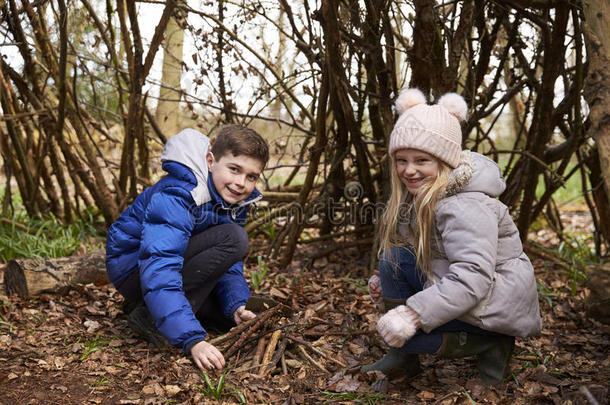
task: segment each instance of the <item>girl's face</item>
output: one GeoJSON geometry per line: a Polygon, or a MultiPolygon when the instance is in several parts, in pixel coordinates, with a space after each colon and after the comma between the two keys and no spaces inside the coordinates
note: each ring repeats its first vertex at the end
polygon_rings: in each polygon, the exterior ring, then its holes
{"type": "Polygon", "coordinates": [[[400,149],[394,153],[395,168],[399,179],[406,187],[409,193],[415,195],[420,189],[422,185],[435,180],[439,172],[440,166],[439,160],[433,156],[425,152],[414,149],[400,149]]]}

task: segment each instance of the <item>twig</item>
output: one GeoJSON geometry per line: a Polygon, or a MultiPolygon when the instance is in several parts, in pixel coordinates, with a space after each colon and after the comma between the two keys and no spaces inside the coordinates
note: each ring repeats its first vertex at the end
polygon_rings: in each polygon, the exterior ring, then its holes
{"type": "MultiPolygon", "coordinates": [[[[254,330],[261,324],[270,317],[277,311],[277,307],[273,307],[256,317],[252,319],[242,323],[236,327],[232,329],[227,333],[223,335],[211,340],[209,343],[216,346],[236,336],[241,335],[240,339],[245,336],[240,334],[249,327],[254,324],[258,325],[254,330]]],[[[247,336],[243,339],[247,338],[247,336]]]]}
{"type": "Polygon", "coordinates": [[[316,259],[326,256],[338,250],[343,249],[365,245],[371,245],[374,238],[366,238],[363,239],[341,243],[335,245],[323,250],[321,250],[310,256],[310,261],[312,262],[316,259]]]}
{"type": "Polygon", "coordinates": [[[266,366],[270,363],[270,361],[273,356],[276,347],[282,332],[281,330],[276,330],[272,335],[265,351],[262,362],[263,364],[259,371],[259,375],[264,375],[271,368],[266,366]]]}
{"type": "Polygon", "coordinates": [[[581,387],[580,385],[579,392],[581,392],[583,394],[592,405],[599,405],[599,403],[592,394],[588,388],[584,385],[582,385],[581,387]]]}
{"type": "Polygon", "coordinates": [[[22,224],[5,217],[0,217],[0,222],[3,222],[15,227],[16,228],[27,233],[33,233],[33,231],[28,227],[22,224]]]}
{"type": "Polygon", "coordinates": [[[252,368],[256,368],[260,365],[260,361],[262,357],[265,347],[265,339],[263,336],[258,342],[257,348],[251,364],[252,368]]]}
{"type": "Polygon", "coordinates": [[[317,337],[333,335],[336,336],[343,336],[360,335],[372,333],[369,331],[363,330],[359,330],[357,331],[333,331],[313,332],[315,331],[304,332],[305,337],[306,336],[317,337]]]}
{"type": "Polygon", "coordinates": [[[224,358],[230,357],[236,350],[230,348],[233,347],[239,349],[241,346],[252,333],[263,325],[265,321],[277,312],[277,307],[273,307],[258,317],[254,318],[255,322],[248,330],[242,333],[238,340],[233,343],[233,344],[228,346],[225,350],[227,353],[224,358]]]}
{"type": "Polygon", "coordinates": [[[325,353],[299,338],[289,335],[287,335],[287,338],[300,345],[306,347],[310,350],[316,353],[324,358],[337,364],[341,366],[342,367],[346,367],[346,364],[337,359],[334,358],[329,356],[325,353]]]}
{"type": "Polygon", "coordinates": [[[304,240],[300,240],[299,243],[307,244],[337,238],[351,234],[359,232],[367,232],[373,230],[373,225],[367,225],[362,227],[332,234],[325,235],[318,237],[313,238],[304,240]]]}
{"type": "Polygon", "coordinates": [[[280,358],[282,371],[283,376],[288,374],[287,369],[287,367],[285,359],[285,355],[283,352],[280,358]]]}
{"type": "Polygon", "coordinates": [[[317,368],[321,371],[328,374],[329,372],[321,365],[312,358],[305,350],[302,345],[299,345],[298,348],[301,354],[306,360],[310,362],[317,368]]]}
{"type": "Polygon", "coordinates": [[[280,342],[280,343],[271,360],[271,362],[272,366],[267,368],[267,372],[271,371],[276,364],[284,357],[284,353],[286,349],[287,345],[287,338],[284,336],[280,342]]]}
{"type": "MultiPolygon", "coordinates": [[[[239,342],[239,345],[235,344],[233,349],[232,349],[224,356],[226,360],[230,357],[243,347],[247,346],[250,343],[278,330],[284,329],[288,327],[291,327],[295,325],[294,323],[289,323],[267,331],[265,331],[254,337],[249,339],[244,342],[239,342]]],[[[250,334],[249,330],[248,335],[250,334]]]]}
{"type": "Polygon", "coordinates": [[[540,249],[528,243],[523,245],[524,250],[529,254],[535,255],[545,260],[550,261],[554,263],[563,269],[567,271],[571,271],[570,266],[560,259],[544,252],[540,249]]]}

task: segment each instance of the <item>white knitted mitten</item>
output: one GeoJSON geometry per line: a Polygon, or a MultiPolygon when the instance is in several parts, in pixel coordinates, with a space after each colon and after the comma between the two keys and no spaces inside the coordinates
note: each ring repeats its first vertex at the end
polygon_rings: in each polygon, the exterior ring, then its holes
{"type": "Polygon", "coordinates": [[[419,318],[417,314],[411,309],[405,305],[401,305],[389,311],[385,315],[381,317],[377,323],[377,330],[389,346],[400,347],[404,345],[405,341],[413,337],[418,328],[419,318]]]}

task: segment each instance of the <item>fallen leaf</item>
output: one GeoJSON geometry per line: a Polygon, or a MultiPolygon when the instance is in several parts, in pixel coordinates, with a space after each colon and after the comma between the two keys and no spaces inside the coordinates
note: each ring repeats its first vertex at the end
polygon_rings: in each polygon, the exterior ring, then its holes
{"type": "Polygon", "coordinates": [[[337,392],[356,392],[360,386],[361,383],[353,376],[348,374],[344,376],[341,380],[336,383],[335,390],[337,392]]]}
{"type": "Polygon", "coordinates": [[[174,396],[177,394],[181,391],[180,387],[176,385],[167,385],[164,387],[166,394],[170,397],[174,396]]]}
{"type": "Polygon", "coordinates": [[[59,357],[55,357],[54,360],[54,364],[56,369],[58,370],[62,370],[66,363],[66,362],[63,358],[59,357]]]}
{"type": "Polygon", "coordinates": [[[82,324],[87,328],[87,332],[90,333],[92,333],[99,329],[100,329],[101,326],[100,326],[99,322],[92,320],[87,320],[82,324]]]}
{"type": "Polygon", "coordinates": [[[432,392],[428,391],[422,391],[416,395],[419,398],[423,400],[427,400],[432,399],[436,397],[436,394],[432,392]]]}
{"type": "Polygon", "coordinates": [[[278,289],[274,287],[271,287],[270,291],[270,295],[273,297],[276,297],[282,299],[287,299],[288,297],[288,296],[278,289]]]}

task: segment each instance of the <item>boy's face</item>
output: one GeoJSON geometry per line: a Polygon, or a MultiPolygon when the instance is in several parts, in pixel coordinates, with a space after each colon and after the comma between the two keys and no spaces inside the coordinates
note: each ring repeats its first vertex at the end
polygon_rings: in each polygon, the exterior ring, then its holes
{"type": "Polygon", "coordinates": [[[208,152],[206,158],[208,169],[211,174],[214,186],[224,201],[230,204],[235,204],[245,199],[251,194],[260,175],[263,169],[263,163],[259,160],[245,155],[235,156],[229,152],[216,161],[212,152],[208,152]]]}

